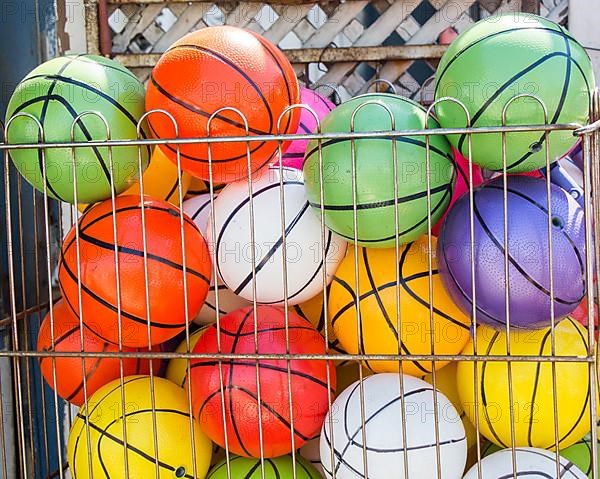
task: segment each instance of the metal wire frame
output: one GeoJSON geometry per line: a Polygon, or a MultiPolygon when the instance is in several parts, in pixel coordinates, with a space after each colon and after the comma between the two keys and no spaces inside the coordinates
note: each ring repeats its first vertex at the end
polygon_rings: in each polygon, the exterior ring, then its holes
{"type": "MultiPolygon", "coordinates": [[[[442,102],[454,102],[465,110],[466,128],[430,128],[428,123],[424,124],[422,129],[410,130],[396,130],[393,114],[384,104],[372,102],[380,107],[382,116],[390,118],[389,130],[383,131],[356,131],[355,119],[360,116],[361,105],[353,112],[348,133],[322,133],[317,115],[307,105],[295,105],[287,109],[278,120],[278,132],[282,119],[294,109],[306,109],[315,117],[318,126],[315,133],[296,135],[285,134],[265,135],[249,135],[247,119],[240,111],[232,108],[225,108],[213,113],[207,124],[207,131],[196,138],[178,138],[178,126],[172,116],[161,110],[146,113],[138,125],[138,138],[130,140],[112,140],[108,122],[96,112],[86,112],[79,115],[71,126],[71,140],[59,143],[49,143],[44,141],[44,128],[32,115],[20,114],[8,121],[4,130],[5,139],[11,124],[18,118],[32,122],[37,126],[39,134],[39,143],[11,145],[4,141],[0,145],[0,149],[3,153],[5,164],[5,199],[7,219],[6,230],[10,300],[10,315],[0,321],[0,326],[6,326],[6,332],[12,341],[11,348],[0,352],[0,358],[8,358],[12,361],[14,374],[13,387],[14,395],[14,409],[7,418],[4,410],[0,407],[1,447],[4,477],[7,477],[7,446],[5,442],[5,424],[14,421],[17,426],[17,439],[18,455],[13,459],[17,463],[19,476],[24,478],[37,477],[36,471],[40,470],[39,463],[42,459],[34,454],[34,442],[31,430],[27,431],[26,424],[32,425],[35,419],[28,399],[33,395],[30,386],[32,373],[40,376],[39,370],[35,367],[35,361],[44,357],[52,358],[54,380],[56,384],[55,358],[60,357],[73,357],[82,358],[82,371],[86,372],[83,358],[112,358],[116,357],[120,359],[120,381],[123,386],[123,360],[132,357],[144,359],[186,359],[189,373],[190,360],[195,358],[212,359],[219,359],[222,415],[225,419],[224,387],[222,361],[233,359],[244,359],[256,361],[256,377],[259,390],[258,395],[260,402],[260,373],[259,360],[270,359],[287,360],[288,391],[290,395],[289,410],[293,426],[293,402],[298,399],[291,396],[291,384],[290,361],[299,359],[314,360],[348,360],[357,363],[358,376],[362,381],[363,373],[359,361],[370,360],[398,361],[399,367],[398,377],[401,394],[400,409],[404,408],[403,384],[402,375],[404,361],[430,361],[432,365],[436,361],[474,361],[475,369],[474,381],[475,397],[475,414],[478,415],[477,369],[481,362],[507,362],[509,378],[510,416],[512,421],[514,414],[512,397],[511,366],[514,362],[550,363],[552,368],[554,407],[555,442],[558,447],[556,372],[556,363],[575,363],[588,364],[592,398],[596,396],[596,348],[593,309],[595,297],[600,296],[600,282],[596,282],[595,289],[591,286],[600,273],[600,245],[592,239],[600,234],[600,225],[592,219],[600,217],[600,202],[596,192],[600,186],[600,143],[600,95],[596,93],[592,104],[590,125],[562,124],[548,124],[546,107],[538,98],[531,95],[522,95],[514,98],[505,106],[502,117],[502,126],[488,127],[473,127],[467,110],[457,99],[445,98],[436,101],[427,109],[427,117],[433,117],[434,107],[442,102]],[[53,316],[52,307],[56,300],[56,295],[52,287],[52,277],[55,266],[55,258],[51,250],[52,238],[49,214],[49,206],[53,201],[48,195],[47,187],[40,193],[34,192],[32,200],[35,204],[41,201],[44,213],[42,219],[43,235],[38,230],[36,221],[35,240],[44,245],[45,251],[44,258],[40,258],[35,249],[35,262],[38,266],[35,271],[36,283],[36,305],[28,308],[26,301],[22,301],[23,307],[18,306],[27,293],[24,283],[18,284],[17,268],[20,268],[21,278],[25,277],[25,267],[22,232],[23,212],[21,178],[17,180],[17,189],[19,200],[17,206],[17,219],[13,218],[14,205],[11,196],[10,151],[18,149],[40,149],[42,153],[43,178],[46,185],[45,154],[51,148],[69,148],[71,152],[73,173],[75,179],[75,147],[107,147],[110,172],[111,199],[113,211],[115,207],[114,179],[112,175],[112,148],[119,146],[138,146],[140,176],[142,172],[141,150],[142,146],[157,145],[174,145],[177,153],[177,165],[181,167],[180,146],[192,144],[207,144],[210,178],[211,208],[214,203],[214,184],[212,176],[212,144],[219,142],[241,142],[246,144],[251,241],[254,244],[254,217],[252,189],[252,179],[253,173],[250,163],[250,146],[253,142],[264,141],[277,141],[280,154],[283,142],[298,139],[316,140],[318,147],[319,171],[323,178],[322,141],[336,139],[350,140],[352,156],[353,211],[354,231],[357,236],[357,203],[356,150],[355,141],[367,138],[386,138],[392,140],[393,171],[396,212],[398,204],[398,155],[396,149],[396,139],[408,136],[424,136],[426,144],[427,196],[428,213],[427,222],[430,231],[432,225],[430,171],[430,136],[457,134],[467,134],[468,164],[472,167],[472,136],[487,133],[496,133],[502,136],[503,169],[506,174],[506,138],[508,133],[523,132],[539,132],[545,135],[546,167],[550,166],[550,133],[555,131],[569,131],[582,138],[584,158],[584,173],[586,252],[586,263],[587,297],[589,306],[588,319],[588,334],[589,348],[586,356],[555,356],[554,311],[551,306],[552,325],[551,342],[552,355],[530,356],[511,355],[510,350],[510,342],[507,334],[507,356],[467,355],[414,355],[402,354],[398,345],[398,354],[341,354],[328,351],[321,355],[308,355],[290,354],[289,345],[287,283],[287,260],[286,256],[285,207],[283,176],[280,174],[280,220],[282,224],[283,285],[285,294],[286,354],[268,354],[258,352],[258,324],[254,323],[255,354],[223,353],[219,342],[217,355],[212,355],[189,352],[190,327],[185,328],[185,337],[188,353],[142,351],[134,352],[122,352],[122,338],[119,338],[119,352],[92,353],[88,352],[62,353],[54,352],[40,352],[33,350],[31,334],[27,319],[33,318],[39,324],[42,311],[49,310],[51,324],[53,324],[53,316]],[[530,125],[506,126],[507,113],[515,100],[528,96],[538,104],[545,118],[544,124],[530,125]],[[224,111],[229,111],[240,116],[246,135],[231,137],[216,137],[211,135],[211,124],[215,117],[224,111]],[[173,123],[175,136],[169,139],[141,139],[141,126],[149,115],[167,115],[173,123]],[[106,128],[105,140],[90,141],[83,144],[74,141],[75,126],[87,115],[100,117],[106,128]],[[15,254],[15,243],[13,238],[15,231],[19,236],[20,255],[15,254]],[[42,286],[45,282],[47,289],[46,294],[42,294],[42,286]],[[39,263],[45,263],[45,272],[41,271],[39,263]]],[[[51,470],[50,444],[54,444],[58,449],[58,464],[53,464],[57,469],[46,477],[68,477],[67,465],[63,463],[65,445],[68,429],[72,419],[69,408],[68,425],[61,424],[59,410],[64,404],[54,390],[42,389],[44,403],[48,400],[47,393],[51,395],[50,401],[54,404],[54,424],[50,424],[53,419],[43,418],[44,439],[46,470],[51,470]],[[50,425],[54,431],[55,438],[50,431],[50,425]]],[[[364,390],[361,382],[360,388],[364,475],[368,478],[368,466],[365,436],[364,390]]],[[[142,208],[143,263],[146,282],[146,304],[149,304],[147,251],[144,208],[142,208]]],[[[437,397],[433,394],[435,424],[437,467],[438,477],[441,477],[441,468],[439,438],[437,397]]],[[[433,288],[432,281],[433,273],[431,254],[428,259],[429,279],[430,330],[434,331],[433,288]]],[[[402,319],[400,309],[400,271],[397,267],[396,276],[396,298],[397,302],[396,319],[397,329],[401,331],[402,319]]],[[[504,249],[508,253],[507,183],[504,179],[504,249]]],[[[595,426],[597,413],[595,401],[590,402],[590,417],[592,444],[597,444],[597,435],[595,426]]],[[[153,392],[151,397],[154,446],[153,454],[156,458],[160,456],[156,434],[155,398],[153,392]]],[[[473,194],[472,171],[469,167],[470,184],[468,192],[471,204],[470,219],[470,236],[472,242],[474,237],[473,194]]],[[[184,289],[187,293],[186,276],[185,236],[183,232],[183,217],[180,217],[180,234],[182,243],[184,289]]],[[[255,249],[252,247],[252,274],[253,307],[256,314],[256,264],[255,249]]],[[[75,224],[77,257],[79,258],[79,232],[77,224],[78,213],[75,208],[71,208],[70,223],[75,224]]],[[[327,262],[323,261],[323,303],[327,305],[327,262]]],[[[599,479],[597,473],[598,458],[596,448],[592,449],[592,472],[594,479],[599,479]]],[[[553,297],[554,285],[553,259],[551,254],[549,265],[550,275],[550,292],[553,297]]],[[[119,320],[121,315],[119,277],[118,273],[116,277],[117,305],[119,320]]],[[[510,318],[508,314],[509,292],[510,284],[505,287],[505,304],[507,315],[507,331],[510,324],[510,318]]],[[[218,289],[216,289],[216,328],[220,331],[219,302],[218,289]]],[[[362,331],[359,302],[357,297],[357,332],[360,338],[362,331]]],[[[549,199],[548,232],[551,252],[552,251],[551,220],[551,203],[549,199]]],[[[331,460],[334,464],[334,438],[332,424],[327,425],[332,443],[331,460]]],[[[476,319],[476,285],[474,280],[473,285],[473,304],[472,317],[476,319]]],[[[325,238],[324,206],[321,206],[321,238],[325,238]]],[[[327,381],[329,406],[334,401],[331,392],[331,379],[328,374],[327,381]]],[[[231,479],[230,458],[228,447],[226,447],[227,474],[231,479]]],[[[121,387],[122,416],[126,415],[124,389],[121,387]]],[[[397,237],[394,246],[397,265],[398,263],[400,244],[397,237]]],[[[355,266],[355,288],[360,289],[357,261],[355,266]]],[[[123,440],[126,451],[127,439],[126,421],[123,421],[123,440]]],[[[117,224],[113,217],[113,231],[115,245],[117,242],[117,224]]],[[[191,411],[191,388],[188,381],[186,391],[191,411]]],[[[472,277],[475,277],[474,265],[475,261],[474,252],[471,248],[472,277]]],[[[508,279],[508,255],[506,252],[504,266],[505,275],[508,279]]],[[[408,458],[406,448],[404,454],[404,471],[408,471],[408,458]]],[[[179,188],[178,204],[181,208],[183,202],[183,191],[179,188]]],[[[115,247],[115,267],[118,272],[119,266],[119,255],[115,247]]],[[[407,433],[405,421],[403,421],[402,434],[406,444],[407,433]]],[[[83,390],[87,399],[87,381],[84,373],[83,390]]],[[[89,446],[89,419],[86,415],[86,431],[89,446]]],[[[478,461],[482,453],[478,440],[476,450],[478,461]]],[[[124,453],[125,475],[128,468],[128,455],[124,453]]],[[[156,461],[155,474],[157,479],[160,475],[160,467],[156,461]]],[[[262,419],[259,406],[259,430],[262,435],[262,419]]],[[[193,439],[193,418],[190,412],[190,431],[193,439]]],[[[432,238],[429,232],[428,237],[429,252],[432,250],[432,238]]],[[[143,176],[141,176],[140,194],[144,194],[143,176]]],[[[395,221],[396,232],[399,230],[399,219],[396,214],[395,221]]],[[[261,463],[265,463],[262,449],[262,437],[260,437],[261,447],[261,463]]],[[[436,385],[436,373],[433,367],[432,382],[436,385]]],[[[513,447],[512,461],[516,465],[516,453],[513,447]]],[[[329,330],[325,328],[324,332],[327,345],[329,330]]],[[[478,439],[481,437],[477,420],[476,429],[478,439]]],[[[213,274],[217,275],[216,264],[213,260],[213,274]]],[[[74,195],[77,199],[77,186],[74,182],[74,195]]],[[[559,477],[560,467],[557,460],[557,477],[559,477]]],[[[322,187],[320,205],[324,204],[322,187]]],[[[148,316],[148,338],[151,335],[148,316]]],[[[88,460],[93,453],[88,447],[88,460]]],[[[433,337],[430,348],[435,351],[433,337]]],[[[550,179],[547,177],[547,188],[550,189],[550,179]]],[[[224,419],[223,427],[227,432],[227,424],[224,419]]],[[[157,373],[151,369],[151,379],[157,373]]],[[[291,433],[291,442],[295,441],[294,433],[291,433]]],[[[81,302],[81,283],[78,287],[81,302]]],[[[214,229],[214,213],[212,213],[212,224],[214,229]]],[[[181,172],[179,172],[179,183],[181,186],[181,172]]],[[[80,314],[80,326],[84,323],[80,314]]],[[[297,474],[295,466],[293,473],[295,478],[297,474]]],[[[353,247],[357,252],[356,240],[353,247]]],[[[185,306],[187,314],[187,302],[183,301],[185,306]]],[[[3,379],[0,373],[0,387],[3,379]]],[[[83,332],[80,339],[83,345],[83,332]]],[[[327,320],[327,308],[324,312],[327,320]]],[[[264,479],[264,467],[261,475],[264,479]]],[[[64,237],[61,231],[59,238],[64,237]]],[[[295,448],[292,454],[295,458],[295,448]]],[[[89,473],[92,478],[91,467],[89,473]]],[[[52,345],[55,339],[53,335],[52,345]]]]}

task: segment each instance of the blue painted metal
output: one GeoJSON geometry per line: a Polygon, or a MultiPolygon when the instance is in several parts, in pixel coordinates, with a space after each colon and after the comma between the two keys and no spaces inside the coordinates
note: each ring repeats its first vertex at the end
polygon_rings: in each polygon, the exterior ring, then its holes
{"type": "MultiPolygon", "coordinates": [[[[0,44],[5,46],[0,50],[0,114],[3,119],[9,98],[18,82],[33,68],[47,58],[56,55],[56,6],[54,0],[0,0],[0,44]]],[[[17,172],[11,166],[10,179],[13,254],[12,259],[15,272],[15,297],[18,311],[47,300],[48,295],[45,252],[43,200],[41,194],[37,193],[35,209],[32,189],[25,181],[21,181],[21,191],[19,196],[18,185],[20,180],[17,172]],[[39,291],[36,279],[36,267],[40,272],[39,291]],[[34,224],[37,220],[38,238],[34,238],[34,224]],[[19,221],[19,203],[21,212],[22,225],[19,221]]],[[[47,425],[43,424],[41,390],[45,387],[47,400],[53,397],[41,379],[37,361],[23,358],[20,362],[22,375],[21,380],[24,403],[25,442],[34,449],[26,451],[28,478],[46,478],[59,466],[59,460],[57,452],[55,410],[52,399],[46,401],[47,425]],[[45,436],[48,440],[48,462],[46,458],[45,436]],[[29,379],[26,374],[26,361],[29,361],[29,379]]],[[[4,183],[5,163],[3,157],[1,162],[0,203],[0,272],[1,276],[0,301],[1,318],[10,314],[8,282],[8,266],[6,220],[5,187],[4,183]]],[[[31,315],[18,325],[20,341],[19,348],[35,349],[40,315],[31,315]],[[24,332],[26,326],[29,330],[26,339],[24,332]]],[[[19,443],[14,422],[17,416],[14,404],[5,415],[5,427],[15,435],[7,444],[16,447],[19,443]]],[[[54,235],[58,233],[58,204],[51,202],[49,224],[54,235]]],[[[0,348],[13,348],[11,329],[0,331],[0,348]]],[[[6,364],[2,369],[3,389],[11,386],[10,378],[5,375],[10,372],[6,364]]],[[[59,404],[59,428],[62,428],[62,405],[59,404]]]]}

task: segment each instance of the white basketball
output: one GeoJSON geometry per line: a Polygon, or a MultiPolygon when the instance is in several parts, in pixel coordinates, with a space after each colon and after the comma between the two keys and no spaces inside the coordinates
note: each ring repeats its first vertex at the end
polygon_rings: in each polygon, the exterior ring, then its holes
{"type": "MultiPolygon", "coordinates": [[[[381,373],[363,379],[364,403],[364,416],[361,415],[361,394],[360,381],[355,382],[338,396],[326,418],[321,432],[320,445],[320,457],[326,476],[331,478],[335,469],[336,479],[356,479],[365,477],[363,455],[365,451],[369,479],[438,479],[436,444],[436,430],[434,410],[434,388],[424,381],[410,376],[391,373],[381,373]],[[401,379],[404,387],[404,401],[401,400],[400,387],[401,379]],[[403,419],[406,424],[406,443],[403,434],[403,419]],[[334,451],[334,464],[332,464],[331,451],[332,443],[334,451]],[[407,469],[405,470],[405,452],[406,450],[407,469]]],[[[436,391],[438,416],[439,448],[441,479],[460,479],[464,471],[467,455],[467,447],[464,428],[460,417],[453,405],[442,393],[436,391]]]]}
{"type": "Polygon", "coordinates": [[[206,193],[191,197],[183,202],[183,211],[193,220],[205,237],[207,233],[207,226],[210,214],[211,206],[210,197],[210,193],[206,193]]]}
{"type": "MultiPolygon", "coordinates": [[[[481,472],[481,479],[496,479],[513,478],[516,472],[518,477],[525,477],[529,479],[545,479],[559,477],[563,479],[585,479],[589,477],[567,459],[560,457],[559,476],[557,476],[556,459],[556,453],[542,449],[525,447],[515,448],[516,471],[514,471],[512,449],[502,449],[480,460],[481,472]]],[[[465,479],[479,479],[478,466],[476,463],[463,478],[465,479]]]]}
{"type": "MultiPolygon", "coordinates": [[[[210,197],[210,193],[195,196],[183,202],[183,210],[196,224],[206,238],[211,208],[210,197]]],[[[217,278],[219,316],[221,317],[240,308],[250,305],[252,303],[237,295],[230,290],[217,278]]],[[[212,275],[210,287],[204,304],[194,320],[195,323],[203,325],[212,323],[216,321],[217,300],[215,296],[214,275],[212,275]]]]}
{"type": "Polygon", "coordinates": [[[226,286],[235,293],[249,300],[253,300],[253,249],[256,275],[256,298],[259,303],[278,305],[284,304],[284,278],[281,209],[283,204],[285,216],[285,223],[288,305],[294,305],[310,299],[323,290],[323,255],[326,261],[327,283],[331,279],[346,251],[346,242],[329,230],[325,230],[325,240],[323,244],[320,218],[310,208],[305,192],[302,173],[296,169],[282,168],[283,196],[280,181],[280,167],[268,167],[257,174],[252,183],[252,201],[254,224],[254,243],[253,247],[248,180],[243,180],[229,184],[220,192],[214,203],[216,237],[212,238],[213,228],[208,225],[208,242],[214,249],[219,274],[226,286]]]}

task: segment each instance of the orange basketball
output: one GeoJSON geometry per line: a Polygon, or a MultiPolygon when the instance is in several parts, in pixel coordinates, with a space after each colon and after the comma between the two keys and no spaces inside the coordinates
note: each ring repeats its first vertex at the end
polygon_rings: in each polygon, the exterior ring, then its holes
{"type": "MultiPolygon", "coordinates": [[[[179,137],[207,137],[207,122],[212,114],[223,107],[233,107],[243,113],[248,123],[250,136],[277,134],[279,117],[288,106],[299,103],[299,87],[293,68],[282,52],[265,38],[253,32],[232,26],[218,26],[195,31],[178,40],[161,56],[152,72],[146,96],[146,110],[164,109],[174,116],[179,128],[179,137]]],[[[248,173],[246,152],[248,144],[244,142],[219,142],[211,145],[213,182],[229,182],[246,177],[248,173]]],[[[182,169],[202,179],[209,180],[208,144],[188,144],[180,146],[182,169]]],[[[210,123],[210,136],[242,136],[246,134],[243,119],[234,111],[223,111],[210,123]]],[[[276,141],[249,143],[252,170],[256,171],[273,160],[279,147],[276,141]]],[[[171,138],[176,136],[172,122],[165,114],[156,113],[149,115],[148,122],[153,135],[162,138],[171,138]]],[[[294,133],[297,128],[301,110],[296,109],[282,117],[280,133],[294,133]]],[[[172,145],[161,145],[161,149],[176,162],[176,148],[172,145]]]]}
{"type": "MultiPolygon", "coordinates": [[[[51,388],[55,389],[58,396],[75,405],[81,406],[85,401],[83,376],[85,371],[87,397],[89,397],[98,389],[109,382],[120,377],[120,361],[117,357],[111,358],[60,356],[55,356],[54,362],[51,356],[40,357],[40,369],[46,381],[51,388]],[[53,368],[57,371],[54,377],[53,368]]],[[[97,336],[85,327],[81,330],[79,320],[70,312],[65,302],[61,299],[53,306],[53,324],[52,326],[49,312],[42,322],[38,333],[37,348],[38,352],[86,352],[90,353],[101,352],[110,352],[115,353],[119,351],[118,346],[104,342],[97,336]],[[83,346],[80,338],[83,333],[83,346]],[[54,338],[54,347],[51,346],[54,338]]],[[[123,375],[147,374],[149,370],[149,360],[137,358],[123,358],[123,375]]],[[[157,373],[161,362],[155,360],[153,371],[157,373]]],[[[123,348],[123,352],[133,352],[137,350],[130,348],[123,348]]]]}
{"type": "Polygon", "coordinates": [[[114,213],[110,199],[95,205],[80,218],[78,224],[79,246],[79,270],[75,225],[63,241],[59,266],[59,282],[63,297],[76,316],[82,311],[82,320],[87,327],[107,342],[119,344],[119,323],[118,306],[120,301],[121,341],[124,346],[139,347],[161,343],[175,336],[196,316],[206,297],[211,275],[211,261],[205,240],[193,222],[183,213],[183,231],[185,242],[187,297],[187,318],[185,314],[183,260],[181,230],[181,214],[178,208],[164,201],[144,197],[145,235],[147,249],[145,256],[142,226],[142,203],[139,196],[120,196],[115,199],[114,213]],[[81,283],[81,309],[78,294],[78,279],[81,283]],[[117,258],[120,296],[117,294],[117,258]],[[116,224],[116,247],[114,234],[113,224],[116,224]],[[147,259],[147,268],[144,267],[144,255],[147,259]]]}

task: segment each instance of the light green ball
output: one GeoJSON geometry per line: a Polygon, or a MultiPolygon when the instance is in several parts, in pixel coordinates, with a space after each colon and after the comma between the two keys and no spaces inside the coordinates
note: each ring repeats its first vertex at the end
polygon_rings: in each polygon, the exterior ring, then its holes
{"type": "MultiPolygon", "coordinates": [[[[230,470],[232,478],[241,479],[262,479],[262,468],[260,459],[254,458],[249,458],[232,455],[230,458],[230,470]]],[[[264,479],[291,479],[294,477],[293,472],[293,460],[291,455],[280,456],[280,457],[264,459],[264,479]]],[[[321,475],[308,461],[296,454],[296,479],[321,479],[321,475]]],[[[206,479],[224,479],[228,478],[226,461],[224,460],[214,466],[209,473],[206,479]]]]}
{"type": "MultiPolygon", "coordinates": [[[[592,464],[592,453],[593,445],[590,433],[576,443],[565,449],[560,451],[560,455],[569,460],[585,473],[590,479],[593,477],[592,464]]],[[[598,442],[595,447],[598,451],[598,442]]]]}
{"type": "MultiPolygon", "coordinates": [[[[588,122],[591,97],[595,84],[591,61],[586,51],[563,26],[538,16],[520,13],[511,13],[492,17],[478,22],[455,39],[442,58],[437,71],[435,98],[452,97],[463,103],[470,114],[472,127],[501,126],[503,109],[512,98],[522,94],[532,94],[542,100],[547,109],[549,123],[574,123],[583,125],[588,122]]],[[[506,138],[507,171],[515,173],[535,170],[546,165],[546,144],[544,132],[507,133],[506,138]]],[[[482,167],[499,171],[503,169],[501,133],[472,135],[473,161],[482,167]]],[[[528,97],[514,100],[506,112],[507,125],[545,124],[543,109],[535,99],[528,97]]],[[[466,113],[458,104],[445,100],[434,107],[441,127],[467,127],[466,113]]],[[[550,132],[550,158],[552,162],[564,156],[577,140],[571,130],[550,132]]],[[[450,135],[449,140],[464,156],[468,155],[468,143],[466,135],[450,135]]]]}
{"type": "MultiPolygon", "coordinates": [[[[322,175],[317,141],[313,140],[308,144],[303,168],[306,192],[313,210],[320,218],[321,212],[320,190],[322,185],[326,227],[352,243],[355,239],[353,201],[353,191],[356,186],[357,224],[357,243],[366,247],[385,248],[394,247],[396,239],[396,214],[398,218],[398,236],[400,245],[412,242],[428,231],[427,169],[426,138],[421,135],[410,135],[395,139],[396,165],[396,192],[394,186],[394,141],[389,137],[356,139],[354,143],[355,165],[355,185],[353,181],[352,142],[348,139],[329,139],[322,142],[322,175]],[[395,207],[395,193],[398,199],[395,207]]],[[[439,127],[438,123],[419,105],[411,100],[397,95],[373,93],[359,96],[343,103],[327,115],[321,123],[321,132],[350,132],[352,115],[355,111],[354,132],[392,130],[391,112],[394,130],[413,130],[439,127]]],[[[450,145],[444,136],[430,136],[429,183],[431,197],[431,226],[435,224],[447,209],[452,193],[455,177],[455,170],[450,145]]]]}
{"type": "MultiPolygon", "coordinates": [[[[103,57],[90,55],[61,56],[43,63],[29,73],[17,86],[7,108],[6,121],[17,114],[29,114],[36,118],[43,126],[45,141],[50,143],[71,141],[71,126],[79,114],[86,112],[94,112],[100,114],[106,119],[112,139],[137,139],[137,122],[144,113],[145,92],[142,83],[127,69],[115,61],[103,57]]],[[[41,149],[10,150],[10,155],[18,171],[38,190],[44,191],[43,165],[45,161],[47,192],[49,196],[70,203],[75,203],[72,148],[48,148],[43,153],[41,149]]],[[[76,147],[74,156],[76,167],[75,175],[77,182],[77,203],[94,203],[111,197],[110,178],[110,163],[108,147],[76,147]]],[[[123,192],[139,178],[139,161],[143,171],[147,166],[150,155],[149,147],[142,147],[138,157],[138,146],[112,147],[112,170],[115,193],[123,192]]],[[[33,119],[18,116],[11,123],[8,130],[7,140],[9,144],[37,143],[39,139],[39,128],[33,119]]],[[[80,118],[74,130],[75,141],[103,140],[107,138],[106,126],[98,116],[90,114],[80,118]]]]}

